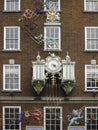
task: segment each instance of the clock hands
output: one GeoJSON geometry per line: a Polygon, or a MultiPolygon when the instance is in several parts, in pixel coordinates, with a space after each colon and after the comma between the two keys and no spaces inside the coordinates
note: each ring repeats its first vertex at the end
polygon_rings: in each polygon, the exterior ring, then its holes
{"type": "Polygon", "coordinates": [[[50,65],[55,68],[56,68],[56,65],[54,64],[50,65]]]}

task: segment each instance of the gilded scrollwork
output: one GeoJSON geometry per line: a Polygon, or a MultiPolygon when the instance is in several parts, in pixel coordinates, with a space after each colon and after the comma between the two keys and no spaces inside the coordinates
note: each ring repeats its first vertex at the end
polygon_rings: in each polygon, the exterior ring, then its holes
{"type": "Polygon", "coordinates": [[[47,12],[46,14],[47,18],[46,16],[46,22],[60,22],[60,13],[56,11],[52,10],[51,10],[47,12]]]}

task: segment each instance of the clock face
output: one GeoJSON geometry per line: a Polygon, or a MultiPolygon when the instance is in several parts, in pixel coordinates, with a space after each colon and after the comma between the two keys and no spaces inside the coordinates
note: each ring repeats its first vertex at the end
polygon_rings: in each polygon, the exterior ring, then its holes
{"type": "Polygon", "coordinates": [[[53,74],[54,73],[58,73],[61,69],[61,63],[58,57],[48,57],[48,58],[45,65],[46,69],[46,71],[47,71],[53,74]]]}

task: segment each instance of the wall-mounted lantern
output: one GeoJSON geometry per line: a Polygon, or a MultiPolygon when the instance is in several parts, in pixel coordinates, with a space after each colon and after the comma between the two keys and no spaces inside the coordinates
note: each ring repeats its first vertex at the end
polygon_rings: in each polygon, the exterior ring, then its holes
{"type": "Polygon", "coordinates": [[[62,87],[66,94],[67,95],[71,92],[75,84],[75,62],[72,62],[69,55],[68,56],[68,51],[67,54],[66,59],[62,60],[62,87]]]}
{"type": "Polygon", "coordinates": [[[38,93],[36,94],[40,94],[40,91],[41,93],[45,85],[45,61],[43,60],[41,60],[41,58],[39,54],[38,53],[37,60],[33,62],[32,61],[33,67],[33,72],[32,83],[34,90],[38,93]]]}
{"type": "MultiPolygon", "coordinates": [[[[95,82],[97,82],[96,79],[97,81],[96,75],[95,77],[96,73],[96,69],[95,72],[92,71],[92,82],[93,80],[92,85],[95,86],[95,82]]],[[[94,58],[92,59],[91,60],[92,69],[95,68],[96,68],[96,60],[94,58]]],[[[93,97],[95,97],[97,93],[96,89],[93,87],[92,93],[93,97]]],[[[96,84],[97,84],[98,83],[96,83],[96,84]]]]}

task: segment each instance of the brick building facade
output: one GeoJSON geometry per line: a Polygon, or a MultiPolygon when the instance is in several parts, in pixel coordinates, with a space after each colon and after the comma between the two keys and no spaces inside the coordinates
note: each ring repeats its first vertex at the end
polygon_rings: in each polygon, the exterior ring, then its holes
{"type": "Polygon", "coordinates": [[[98,89],[98,58],[97,54],[98,48],[98,19],[97,15],[98,11],[98,1],[90,0],[47,0],[43,2],[43,0],[1,0],[0,3],[0,45],[0,84],[1,88],[0,95],[0,126],[1,130],[65,130],[98,130],[98,99],[97,95],[98,89]],[[33,69],[35,64],[35,70],[33,69]]]}

